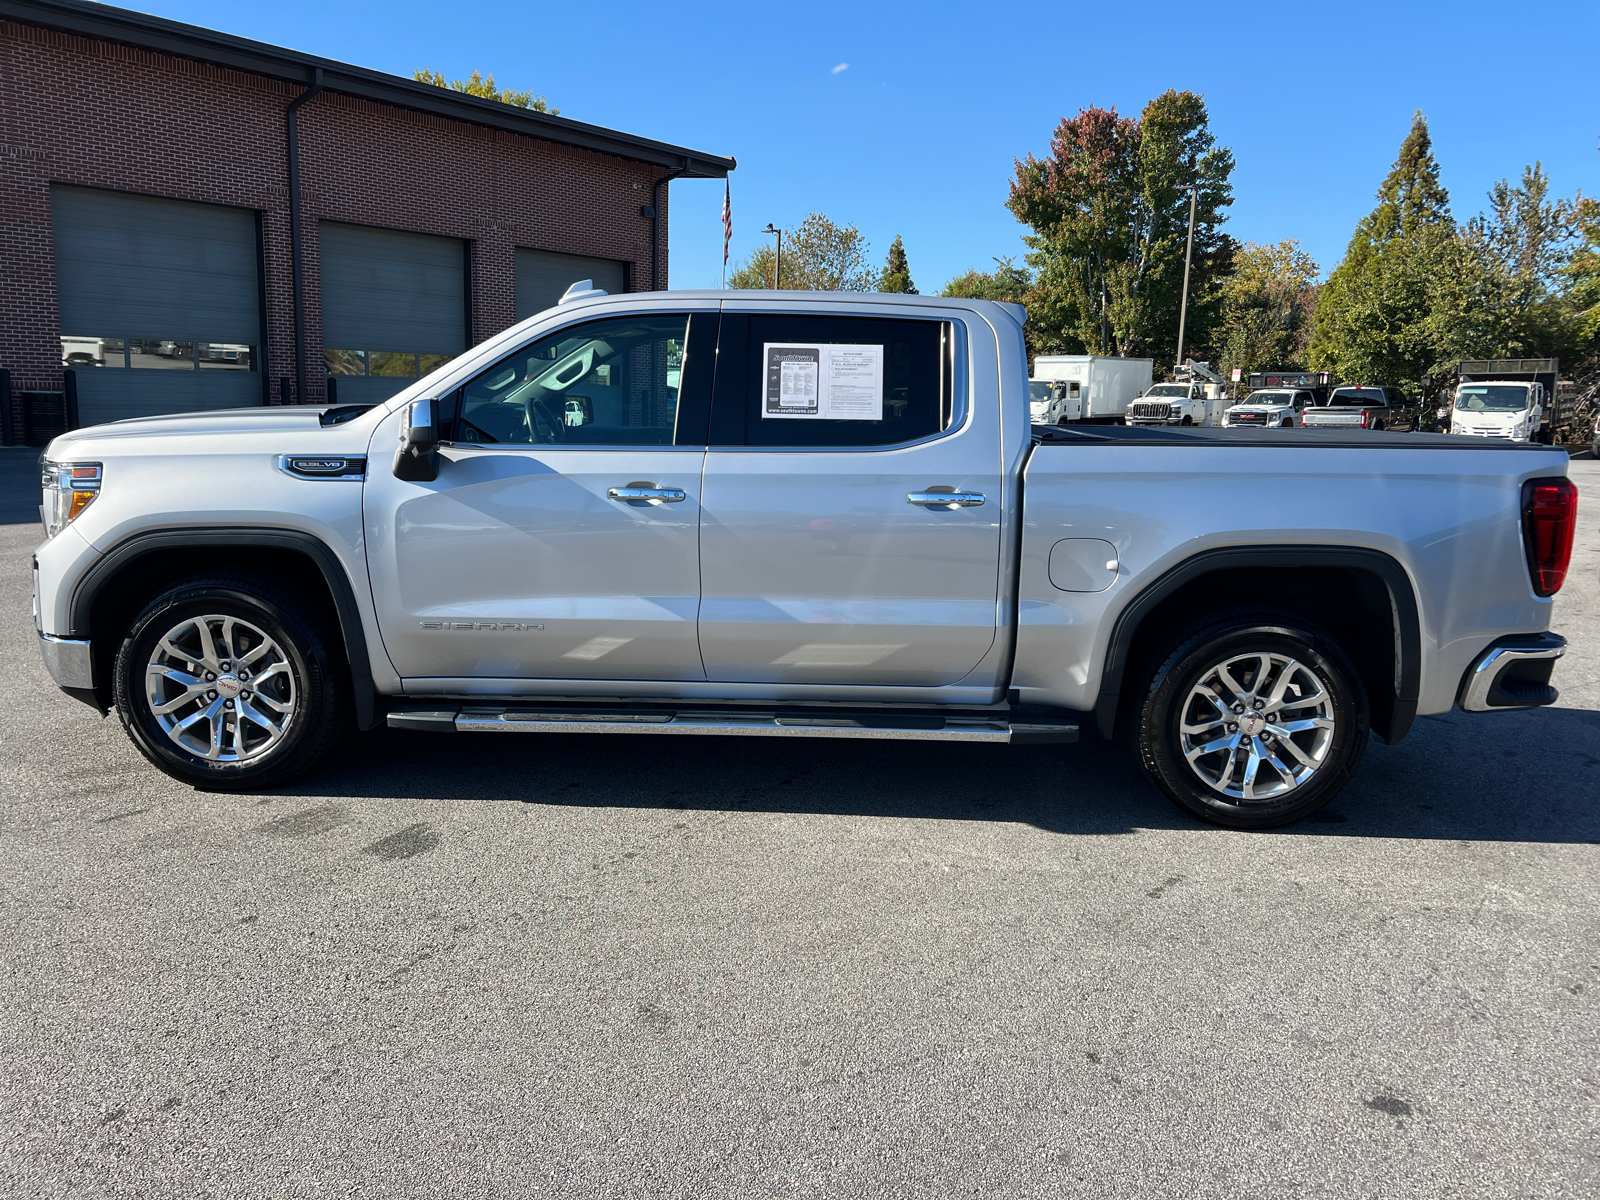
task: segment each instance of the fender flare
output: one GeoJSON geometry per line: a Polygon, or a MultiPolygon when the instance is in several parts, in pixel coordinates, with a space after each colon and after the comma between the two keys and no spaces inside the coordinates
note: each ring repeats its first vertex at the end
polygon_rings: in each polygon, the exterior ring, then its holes
{"type": "Polygon", "coordinates": [[[1421,642],[1419,610],[1413,585],[1403,566],[1387,553],[1370,548],[1305,545],[1223,547],[1199,552],[1171,567],[1125,605],[1115,619],[1102,673],[1100,691],[1093,711],[1100,734],[1109,740],[1114,731],[1123,679],[1139,624],[1160,602],[1194,579],[1221,570],[1248,568],[1332,567],[1366,571],[1378,577],[1385,585],[1389,598],[1394,639],[1393,657],[1395,665],[1393,707],[1385,742],[1393,744],[1405,736],[1414,721],[1420,696],[1421,642]]]}
{"type": "Polygon", "coordinates": [[[319,538],[304,531],[247,526],[177,527],[134,534],[117,543],[96,561],[74,587],[70,602],[70,619],[73,636],[89,637],[92,608],[105,584],[133,562],[149,554],[169,549],[210,545],[249,546],[291,550],[304,554],[318,568],[332,596],[351,676],[353,701],[358,729],[370,729],[377,723],[374,685],[364,629],[353,586],[338,556],[319,538]]]}

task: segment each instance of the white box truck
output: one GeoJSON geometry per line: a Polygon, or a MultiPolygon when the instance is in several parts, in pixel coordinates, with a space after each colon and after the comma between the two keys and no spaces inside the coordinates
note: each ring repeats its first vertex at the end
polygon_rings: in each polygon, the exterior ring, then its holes
{"type": "Polygon", "coordinates": [[[1151,386],[1153,360],[1080,355],[1036,356],[1030,382],[1032,417],[1034,424],[1061,425],[1076,423],[1122,423],[1129,403],[1151,386]]]}

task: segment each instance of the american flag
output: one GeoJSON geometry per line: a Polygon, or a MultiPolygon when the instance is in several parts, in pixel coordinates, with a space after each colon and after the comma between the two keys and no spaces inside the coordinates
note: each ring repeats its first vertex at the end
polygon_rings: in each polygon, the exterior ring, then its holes
{"type": "Polygon", "coordinates": [[[726,271],[729,255],[729,246],[731,239],[732,228],[731,209],[731,192],[729,183],[725,180],[725,196],[722,211],[722,220],[724,231],[723,281],[725,286],[726,271]]]}

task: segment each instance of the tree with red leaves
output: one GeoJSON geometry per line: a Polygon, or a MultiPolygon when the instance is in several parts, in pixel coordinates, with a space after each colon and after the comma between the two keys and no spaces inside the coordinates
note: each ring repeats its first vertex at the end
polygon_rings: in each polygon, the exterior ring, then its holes
{"type": "Polygon", "coordinates": [[[1007,206],[1030,229],[1028,262],[1038,274],[1028,307],[1040,347],[1108,355],[1158,357],[1169,363],[1175,354],[1188,219],[1188,187],[1198,187],[1187,343],[1192,347],[1204,346],[1220,310],[1220,280],[1231,272],[1235,242],[1219,230],[1232,199],[1233,156],[1211,134],[1204,100],[1192,92],[1171,90],[1149,102],[1136,120],[1093,106],[1059,124],[1047,158],[1018,160],[1007,206]]]}

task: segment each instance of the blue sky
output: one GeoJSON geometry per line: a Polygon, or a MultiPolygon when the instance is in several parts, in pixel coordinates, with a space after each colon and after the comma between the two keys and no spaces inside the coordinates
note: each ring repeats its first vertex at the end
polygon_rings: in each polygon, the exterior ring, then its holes
{"type": "MultiPolygon", "coordinates": [[[[160,0],[154,13],[404,76],[424,64],[456,78],[478,67],[513,87],[532,87],[571,117],[739,159],[732,177],[735,261],[758,245],[764,224],[794,225],[813,209],[861,228],[879,262],[896,232],[904,236],[914,279],[925,293],[962,270],[1022,251],[1019,228],[1003,206],[1015,157],[1044,151],[1059,119],[1093,103],[1130,115],[1169,86],[1203,93],[1218,140],[1234,150],[1236,198],[1227,229],[1245,242],[1297,238],[1326,271],[1336,264],[1419,107],[1427,116],[1458,220],[1480,210],[1490,184],[1542,159],[1559,194],[1600,194],[1600,98],[1593,57],[1600,42],[1600,3],[1551,0],[1539,3],[1123,4],[697,4],[364,3],[353,0],[262,0],[249,4],[160,0]]],[[[672,184],[671,275],[675,287],[718,286],[721,263],[720,180],[672,184]]]]}

